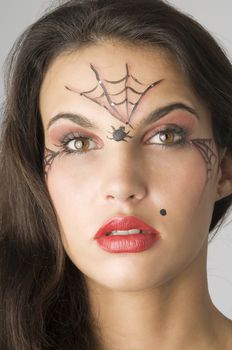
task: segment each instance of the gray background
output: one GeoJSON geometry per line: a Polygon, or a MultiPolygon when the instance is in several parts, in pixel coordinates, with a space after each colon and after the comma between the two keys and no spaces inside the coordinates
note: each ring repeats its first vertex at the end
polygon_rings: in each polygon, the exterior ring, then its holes
{"type": "MultiPolygon", "coordinates": [[[[212,299],[216,306],[228,317],[232,320],[232,238],[232,223],[228,223],[232,219],[231,215],[227,220],[227,222],[214,240],[209,246],[208,265],[208,276],[209,288],[212,299]]],[[[31,23],[39,17],[52,2],[48,0],[0,0],[0,41],[1,45],[0,58],[1,75],[0,84],[0,98],[2,101],[4,96],[3,81],[3,66],[4,60],[14,41],[23,30],[31,23]]],[[[224,48],[231,59],[232,55],[232,23],[231,18],[232,8],[232,4],[231,0],[222,0],[218,1],[206,0],[171,0],[169,1],[183,11],[189,13],[209,30],[224,48]]]]}

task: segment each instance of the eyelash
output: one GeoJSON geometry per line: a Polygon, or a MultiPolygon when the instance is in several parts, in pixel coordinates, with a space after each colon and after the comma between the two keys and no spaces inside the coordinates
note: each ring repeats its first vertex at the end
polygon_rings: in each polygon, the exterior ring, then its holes
{"type": "MultiPolygon", "coordinates": [[[[152,135],[146,143],[153,138],[159,134],[163,134],[171,132],[173,132],[177,135],[181,137],[180,140],[170,144],[154,143],[147,143],[150,145],[158,145],[165,148],[170,147],[176,147],[188,144],[188,138],[190,135],[190,133],[188,129],[184,127],[180,127],[176,125],[172,125],[171,127],[170,125],[162,129],[156,131],[154,135],[152,135]]],[[[58,142],[61,144],[55,146],[61,148],[60,152],[62,153],[73,154],[83,155],[89,151],[86,151],[72,150],[67,147],[70,142],[73,141],[84,141],[86,140],[93,141],[93,139],[81,133],[70,133],[58,142]]]]}
{"type": "Polygon", "coordinates": [[[72,154],[84,155],[87,151],[72,150],[67,147],[68,144],[72,141],[83,141],[87,140],[91,141],[93,140],[92,138],[87,136],[84,134],[77,132],[79,133],[70,133],[64,137],[64,138],[59,141],[60,143],[61,144],[56,146],[62,150],[59,152],[63,153],[72,154]]]}
{"type": "Polygon", "coordinates": [[[169,144],[155,143],[149,143],[147,144],[152,144],[160,146],[163,148],[172,147],[181,147],[181,146],[189,144],[189,140],[188,140],[190,136],[190,130],[185,127],[181,127],[176,125],[170,125],[168,126],[158,130],[156,130],[155,134],[150,137],[146,143],[153,138],[159,134],[161,134],[161,135],[166,133],[173,132],[178,136],[181,137],[179,140],[169,144]]]}

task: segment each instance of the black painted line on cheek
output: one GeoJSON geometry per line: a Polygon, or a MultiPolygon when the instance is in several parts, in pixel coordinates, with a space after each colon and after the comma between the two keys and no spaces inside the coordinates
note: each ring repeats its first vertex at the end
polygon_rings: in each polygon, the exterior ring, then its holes
{"type": "MultiPolygon", "coordinates": [[[[202,156],[205,162],[206,166],[206,174],[207,176],[205,184],[200,194],[198,203],[196,207],[195,212],[197,212],[197,210],[203,197],[205,190],[206,187],[210,178],[209,176],[210,172],[212,172],[214,166],[217,159],[217,156],[211,147],[212,147],[213,143],[213,139],[195,139],[190,141],[190,143],[194,145],[200,153],[202,156]]],[[[167,211],[165,209],[161,209],[160,211],[160,215],[162,216],[166,216],[167,215],[167,211]]],[[[192,216],[193,217],[194,215],[194,211],[192,216]]],[[[192,217],[190,221],[191,223],[192,219],[192,217]]]]}
{"type": "Polygon", "coordinates": [[[49,170],[52,165],[52,164],[54,160],[60,153],[59,151],[57,152],[51,150],[47,148],[45,148],[46,154],[44,157],[44,173],[46,177],[47,175],[49,170]]]}
{"type": "MultiPolygon", "coordinates": [[[[200,153],[203,158],[204,161],[206,166],[206,180],[201,192],[199,196],[199,199],[196,205],[195,212],[196,213],[199,209],[199,207],[203,199],[207,185],[210,179],[210,173],[212,173],[215,164],[217,159],[217,155],[215,153],[212,148],[213,143],[213,139],[195,139],[190,141],[196,148],[200,153]]],[[[190,217],[189,220],[191,222],[193,221],[194,211],[190,220],[190,217]]],[[[194,219],[195,223],[196,219],[194,219]]]]}
{"type": "Polygon", "coordinates": [[[206,166],[207,178],[206,182],[207,184],[210,179],[210,173],[212,173],[212,171],[217,159],[217,155],[216,154],[213,150],[212,147],[213,143],[213,139],[194,139],[190,141],[198,150],[202,156],[205,162],[206,166]]]}

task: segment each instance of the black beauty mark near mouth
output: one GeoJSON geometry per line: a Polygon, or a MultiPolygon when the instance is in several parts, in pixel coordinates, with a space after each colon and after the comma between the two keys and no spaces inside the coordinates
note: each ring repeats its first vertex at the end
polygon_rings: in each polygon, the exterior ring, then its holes
{"type": "Polygon", "coordinates": [[[94,102],[108,110],[113,116],[126,124],[129,124],[131,119],[139,104],[142,99],[148,91],[156,86],[161,83],[163,79],[157,81],[150,84],[150,85],[142,83],[131,74],[130,75],[128,64],[126,64],[126,72],[125,76],[118,80],[113,81],[102,78],[95,67],[91,63],[89,68],[94,72],[97,82],[96,86],[91,89],[87,91],[80,92],[70,87],[66,86],[64,87],[68,90],[78,94],[94,102]],[[124,83],[123,90],[120,85],[120,91],[116,93],[112,94],[109,93],[107,87],[109,85],[117,85],[123,83],[124,83]],[[134,94],[138,96],[137,102],[133,102],[129,100],[128,95],[128,89],[134,94]],[[122,105],[125,104],[127,112],[126,118],[120,113],[117,107],[122,105]],[[143,91],[137,90],[137,87],[133,87],[129,85],[129,81],[133,82],[133,84],[141,86],[145,86],[145,89],[143,91]],[[119,96],[122,95],[122,102],[116,102],[113,100],[114,96],[119,96]],[[91,94],[98,92],[100,88],[100,95],[94,96],[91,94]]]}
{"type": "Polygon", "coordinates": [[[166,216],[167,215],[167,211],[165,209],[161,209],[160,212],[160,213],[162,216],[166,216]]]}

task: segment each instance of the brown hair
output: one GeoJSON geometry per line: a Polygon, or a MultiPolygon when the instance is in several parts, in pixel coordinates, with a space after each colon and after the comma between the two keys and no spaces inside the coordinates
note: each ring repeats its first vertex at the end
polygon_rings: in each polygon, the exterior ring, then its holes
{"type": "MultiPolygon", "coordinates": [[[[45,184],[43,169],[44,137],[38,102],[41,83],[48,67],[56,56],[63,51],[76,49],[106,38],[115,38],[121,41],[142,45],[158,46],[167,49],[174,54],[191,83],[193,89],[206,103],[211,113],[215,140],[218,146],[232,152],[232,71],[230,62],[210,34],[191,18],[181,13],[163,1],[158,0],[73,0],[65,2],[49,12],[28,28],[15,45],[8,59],[8,72],[6,76],[6,89],[7,93],[2,125],[0,151],[0,305],[1,312],[0,337],[0,348],[5,350],[80,349],[95,349],[95,339],[92,320],[88,303],[87,291],[82,274],[72,263],[65,253],[61,241],[55,213],[45,184]]],[[[232,195],[215,202],[210,231],[220,226],[231,204],[232,195]]]]}

